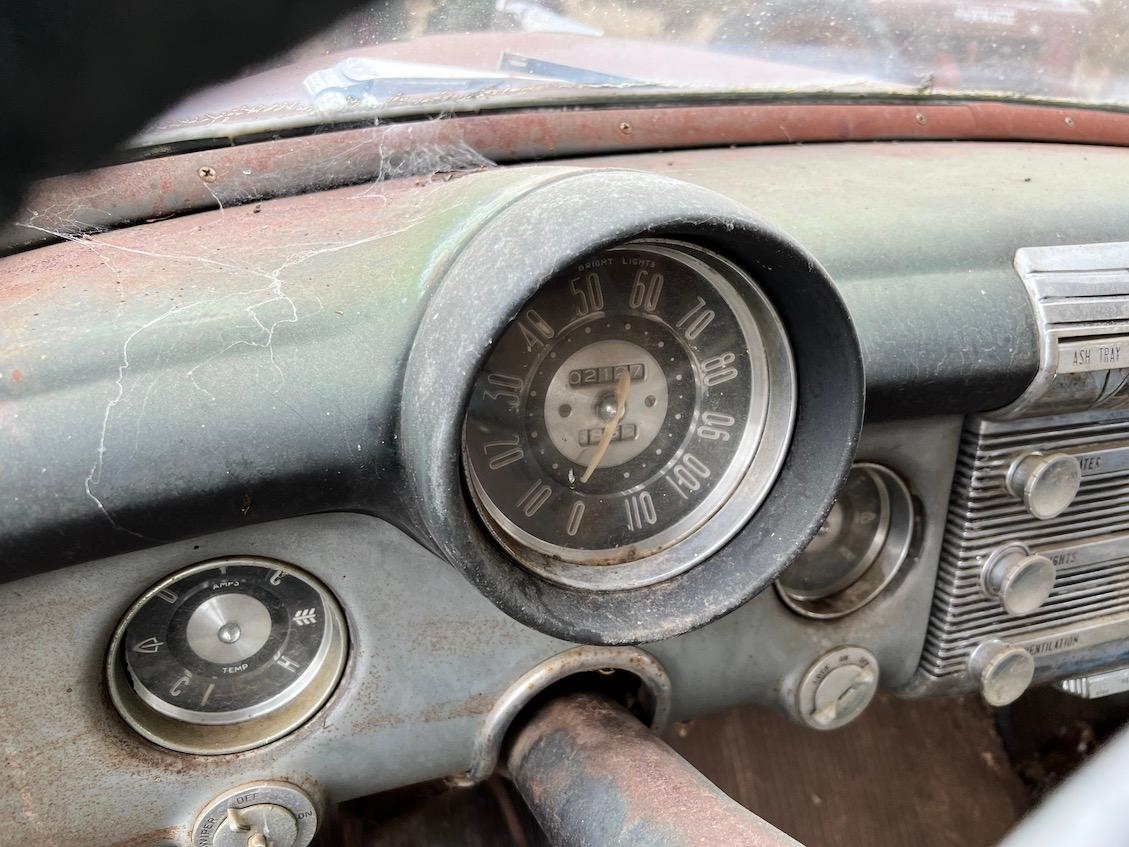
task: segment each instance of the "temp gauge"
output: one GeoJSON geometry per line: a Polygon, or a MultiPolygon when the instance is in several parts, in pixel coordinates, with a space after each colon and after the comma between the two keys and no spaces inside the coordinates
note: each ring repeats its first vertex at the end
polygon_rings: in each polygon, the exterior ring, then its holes
{"type": "Polygon", "coordinates": [[[470,492],[488,529],[516,560],[548,580],[575,587],[609,590],[637,587],[666,579],[704,559],[739,531],[770,491],[789,445],[795,414],[795,370],[781,318],[752,278],[720,255],[692,244],[657,239],[635,241],[591,255],[547,282],[500,335],[475,381],[465,417],[463,452],[470,492]]]}
{"type": "Polygon", "coordinates": [[[170,749],[203,754],[232,753],[264,744],[296,728],[324,703],[340,678],[346,657],[346,630],[341,610],[329,592],[310,575],[282,562],[251,558],[233,558],[203,563],[177,573],[158,583],[134,603],[116,630],[107,662],[111,697],[126,721],[149,739],[170,749]]]}

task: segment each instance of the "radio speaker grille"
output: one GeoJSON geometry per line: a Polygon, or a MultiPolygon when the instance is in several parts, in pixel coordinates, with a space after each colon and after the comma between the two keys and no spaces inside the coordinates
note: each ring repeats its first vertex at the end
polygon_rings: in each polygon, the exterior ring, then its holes
{"type": "Polygon", "coordinates": [[[1124,446],[1129,452],[1129,421],[1102,414],[1088,413],[1006,422],[970,418],[963,434],[946,528],[935,595],[920,672],[934,680],[955,683],[965,677],[969,656],[978,644],[990,638],[1012,641],[1030,639],[1044,632],[1086,624],[1093,620],[1129,611],[1129,469],[1083,477],[1082,485],[1070,508],[1053,520],[1036,520],[1005,488],[1006,473],[1017,456],[1034,451],[1082,454],[1124,446]],[[992,551],[1012,541],[1022,541],[1035,552],[1044,552],[1056,562],[1056,586],[1045,604],[1030,614],[1014,617],[1007,615],[997,600],[984,596],[979,582],[983,564],[992,551]],[[1069,564],[1069,559],[1050,554],[1056,549],[1124,534],[1126,544],[1110,544],[1111,555],[1103,561],[1069,564]]]}

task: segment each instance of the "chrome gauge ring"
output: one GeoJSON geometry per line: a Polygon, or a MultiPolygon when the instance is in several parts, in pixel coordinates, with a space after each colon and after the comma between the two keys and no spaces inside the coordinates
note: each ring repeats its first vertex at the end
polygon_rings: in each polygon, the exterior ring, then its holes
{"type": "Polygon", "coordinates": [[[712,251],[676,241],[639,240],[592,255],[555,276],[530,300],[501,335],[475,381],[464,424],[463,459],[471,493],[486,526],[513,558],[540,576],[563,585],[599,590],[639,587],[671,577],[702,560],[736,533],[766,497],[786,453],[795,414],[795,374],[782,322],[753,279],[712,251]]]}
{"type": "Polygon", "coordinates": [[[776,586],[781,599],[794,611],[806,617],[818,619],[833,619],[855,612],[877,597],[896,577],[913,552],[917,527],[917,517],[914,499],[906,483],[888,467],[872,463],[856,463],[852,469],[822,527],[798,558],[777,579],[776,586]]]}
{"type": "Polygon", "coordinates": [[[292,566],[267,559],[231,558],[203,563],[173,574],[147,591],[128,611],[115,632],[106,666],[112,699],[126,721],[152,741],[172,749],[198,753],[234,752],[267,743],[298,726],[327,699],[340,677],[346,657],[345,621],[336,600],[316,579],[292,566]]]}

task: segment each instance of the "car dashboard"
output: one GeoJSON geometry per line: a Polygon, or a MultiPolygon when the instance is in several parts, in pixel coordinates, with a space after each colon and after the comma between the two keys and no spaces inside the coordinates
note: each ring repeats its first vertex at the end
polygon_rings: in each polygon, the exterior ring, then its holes
{"type": "MultiPolygon", "coordinates": [[[[59,222],[99,203],[96,193],[24,218],[14,232],[27,242],[0,260],[0,411],[6,447],[0,470],[3,806],[10,843],[207,844],[231,804],[281,804],[308,835],[334,803],[432,779],[472,785],[494,772],[505,732],[530,700],[576,674],[604,674],[655,728],[745,702],[776,707],[818,731],[853,721],[880,687],[908,697],[979,691],[991,705],[1010,703],[1032,684],[1054,683],[1085,697],[1129,688],[1128,418],[1125,387],[1129,366],[1129,151],[1115,147],[1009,142],[883,141],[636,152],[497,166],[455,144],[371,182],[243,202],[84,235],[59,222]]],[[[209,193],[263,165],[247,152],[246,173],[195,169],[187,177],[209,193]]]]}

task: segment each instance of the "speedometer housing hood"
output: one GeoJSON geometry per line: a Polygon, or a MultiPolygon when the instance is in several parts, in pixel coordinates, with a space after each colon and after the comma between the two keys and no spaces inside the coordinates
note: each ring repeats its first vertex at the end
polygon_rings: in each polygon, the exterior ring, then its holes
{"type": "Polygon", "coordinates": [[[860,346],[848,313],[833,283],[816,260],[792,239],[758,219],[752,211],[712,191],[657,175],[612,170],[565,174],[526,193],[488,219],[445,268],[426,309],[406,366],[404,392],[412,397],[400,412],[399,437],[412,521],[433,546],[500,608],[529,626],[566,640],[600,644],[624,644],[659,640],[693,629],[727,613],[762,591],[805,546],[824,519],[850,466],[859,437],[864,407],[864,382],[860,346]],[[596,250],[641,237],[678,238],[716,251],[752,274],[778,311],[794,351],[798,396],[792,444],[766,500],[739,533],[704,562],[663,582],[634,589],[596,592],[550,583],[513,563],[478,520],[460,470],[460,432],[473,378],[502,329],[541,285],[568,264],[596,250]]]}

